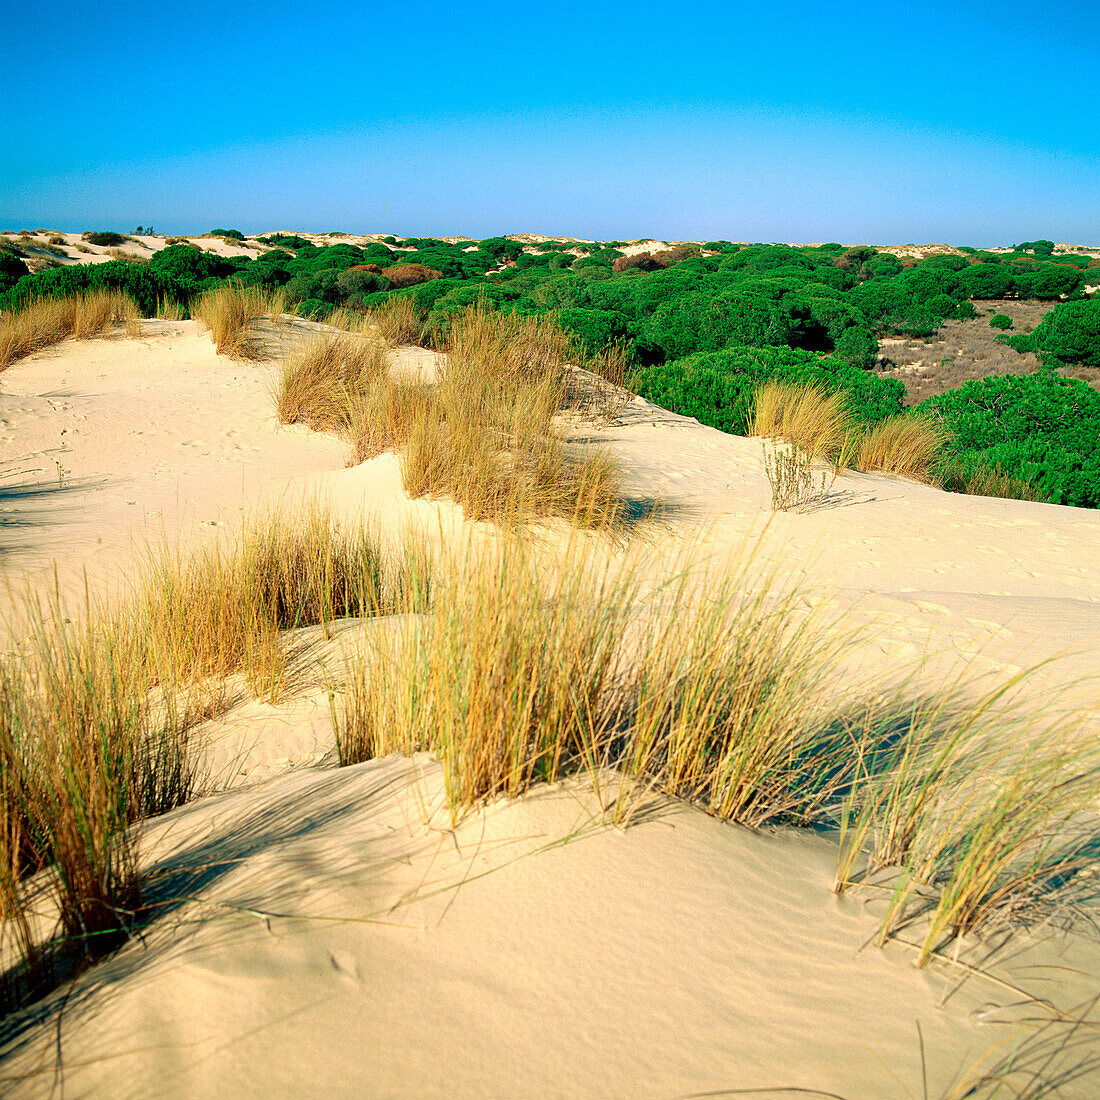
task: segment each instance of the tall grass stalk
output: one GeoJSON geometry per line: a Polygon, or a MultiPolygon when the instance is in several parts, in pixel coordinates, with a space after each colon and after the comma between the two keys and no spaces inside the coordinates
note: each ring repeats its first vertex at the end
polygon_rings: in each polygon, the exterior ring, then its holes
{"type": "Polygon", "coordinates": [[[851,415],[844,394],[838,391],[829,392],[813,386],[778,381],[759,384],[753,389],[753,413],[750,435],[785,440],[796,445],[814,460],[835,461],[843,448],[848,433],[851,429],[851,415]]]}
{"type": "Polygon", "coordinates": [[[886,419],[855,433],[849,464],[861,471],[895,474],[923,481],[933,481],[933,471],[948,440],[948,435],[941,425],[929,419],[913,415],[899,415],[886,419]]]}
{"type": "Polygon", "coordinates": [[[206,292],[191,304],[191,315],[209,331],[219,354],[246,359],[257,359],[263,355],[254,330],[255,323],[266,316],[277,321],[286,310],[285,293],[280,289],[274,290],[229,283],[206,292]]]}
{"type": "Polygon", "coordinates": [[[371,650],[356,664],[339,717],[337,735],[341,761],[346,764],[395,751],[432,750],[440,759],[454,817],[487,798],[521,795],[536,782],[553,780],[582,765],[597,771],[619,708],[614,689],[618,654],[633,591],[632,580],[592,571],[580,557],[565,561],[559,574],[548,577],[520,544],[450,564],[438,586],[428,615],[407,617],[396,629],[376,633],[371,650]]]}
{"type": "Polygon", "coordinates": [[[927,919],[918,959],[921,966],[945,943],[971,931],[1003,924],[1041,900],[1052,901],[1072,887],[1100,845],[1100,827],[1094,810],[1100,795],[1100,751],[1045,708],[1008,702],[1025,677],[1022,673],[988,692],[971,698],[959,682],[906,708],[895,706],[869,712],[859,743],[879,748],[862,756],[860,773],[841,809],[837,888],[841,892],[887,868],[894,868],[893,886],[878,935],[880,944],[919,915],[927,919]]]}
{"type": "Polygon", "coordinates": [[[407,345],[417,345],[422,342],[424,334],[422,321],[415,308],[411,297],[404,295],[391,295],[382,305],[372,308],[366,315],[366,327],[375,326],[384,341],[392,348],[407,345]]]}
{"type": "Polygon", "coordinates": [[[356,396],[388,375],[389,356],[386,348],[376,340],[363,336],[339,332],[329,332],[318,336],[286,361],[276,396],[277,415],[282,423],[303,423],[317,431],[335,431],[348,426],[350,404],[356,396]]]}
{"type": "Polygon", "coordinates": [[[469,516],[507,524],[524,523],[539,515],[558,515],[581,527],[599,528],[617,524],[624,510],[621,470],[604,448],[570,446],[556,433],[554,418],[572,402],[566,362],[576,351],[576,341],[550,318],[499,314],[479,304],[452,319],[442,376],[436,388],[436,402],[411,429],[401,467],[406,490],[413,496],[448,496],[460,503],[469,516]]]}
{"type": "Polygon", "coordinates": [[[190,556],[167,552],[154,556],[129,598],[112,610],[88,606],[72,620],[60,606],[31,602],[26,611],[27,638],[0,668],[0,927],[24,965],[8,995],[19,998],[48,978],[45,952],[36,943],[28,921],[28,875],[44,874],[56,900],[65,952],[92,954],[115,943],[139,918],[141,893],[132,823],[167,810],[189,799],[196,779],[188,731],[226,705],[225,678],[241,673],[257,695],[274,703],[287,685],[287,656],[282,631],[341,618],[423,608],[431,589],[430,561],[414,546],[400,552],[387,551],[363,528],[345,533],[316,508],[294,523],[277,517],[248,524],[234,540],[190,556]]]}

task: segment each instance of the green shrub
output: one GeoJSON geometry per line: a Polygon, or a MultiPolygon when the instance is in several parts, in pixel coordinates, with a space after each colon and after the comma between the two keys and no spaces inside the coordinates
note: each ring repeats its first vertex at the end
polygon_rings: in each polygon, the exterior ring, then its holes
{"type": "Polygon", "coordinates": [[[82,234],[82,239],[95,246],[110,246],[121,245],[127,241],[127,237],[119,233],[111,231],[87,231],[82,234]]]}
{"type": "Polygon", "coordinates": [[[479,250],[488,254],[497,262],[514,261],[523,253],[523,244],[510,240],[505,237],[495,237],[483,240],[479,244],[479,250]]]}
{"type": "Polygon", "coordinates": [[[1011,296],[1016,290],[1015,277],[1012,270],[1006,265],[981,263],[969,267],[959,275],[959,288],[966,298],[993,299],[1001,299],[1011,296]]]}
{"type": "Polygon", "coordinates": [[[709,353],[702,353],[667,363],[643,367],[634,374],[630,383],[637,392],[665,408],[695,418],[701,422],[734,434],[746,434],[751,423],[753,386],[764,381],[786,381],[816,385],[828,391],[843,390],[854,416],[870,424],[901,412],[906,389],[902,382],[852,367],[835,357],[821,357],[799,349],[764,347],[745,347],[709,353]]]}
{"type": "Polygon", "coordinates": [[[348,298],[354,295],[375,293],[389,289],[392,284],[387,277],[376,271],[367,270],[366,265],[356,265],[345,270],[337,275],[336,282],[341,295],[348,298]]]}
{"type": "Polygon", "coordinates": [[[299,316],[319,321],[323,321],[331,312],[333,307],[331,303],[317,299],[307,299],[297,304],[296,311],[299,316]]]}
{"type": "Polygon", "coordinates": [[[218,236],[239,241],[243,241],[245,237],[240,231],[233,229],[213,229],[209,232],[211,236],[218,236]]]}
{"type": "Polygon", "coordinates": [[[853,326],[845,329],[835,341],[833,352],[835,356],[853,368],[867,368],[873,365],[878,355],[878,343],[872,332],[864,327],[853,326]]]}
{"type": "Polygon", "coordinates": [[[1000,468],[1004,473],[1036,486],[1052,502],[1081,507],[1100,507],[1100,449],[1095,444],[1100,435],[1100,393],[1079,379],[1065,378],[1045,369],[1030,374],[999,376],[970,381],[954,391],[924,400],[916,409],[939,418],[953,437],[948,448],[964,468],[1000,468]]]}
{"type": "Polygon", "coordinates": [[[1046,356],[1064,363],[1071,363],[1089,366],[1100,366],[1100,299],[1087,299],[1057,305],[1044,317],[1031,335],[1036,349],[1046,356]]]}
{"type": "Polygon", "coordinates": [[[1053,241],[1042,239],[1034,241],[1026,242],[1014,246],[1016,251],[1028,251],[1033,252],[1037,255],[1041,255],[1048,256],[1052,254],[1055,246],[1053,241]]]}
{"type": "Polygon", "coordinates": [[[153,316],[161,299],[166,297],[183,302],[178,284],[149,265],[109,261],[101,264],[83,264],[50,269],[23,276],[12,288],[0,294],[0,310],[19,309],[29,301],[44,296],[63,297],[101,288],[121,290],[134,300],[141,312],[146,316],[153,316]]]}
{"type": "Polygon", "coordinates": [[[1086,282],[1085,273],[1080,268],[1060,263],[1041,263],[1032,268],[1017,271],[1015,278],[1018,293],[1021,298],[1044,300],[1054,300],[1077,293],[1086,282]]]}
{"type": "Polygon", "coordinates": [[[1011,317],[1002,313],[996,313],[990,318],[989,325],[995,329],[1006,330],[1013,328],[1013,321],[1011,317]]]}
{"type": "Polygon", "coordinates": [[[17,283],[19,279],[31,272],[23,260],[13,253],[3,250],[0,254],[0,293],[7,291],[17,283]]]}
{"type": "Polygon", "coordinates": [[[589,351],[596,352],[613,342],[629,338],[632,334],[622,315],[616,311],[587,309],[567,309],[559,311],[558,318],[562,327],[577,334],[589,351]]]}
{"type": "Polygon", "coordinates": [[[1036,351],[1033,334],[1020,334],[1011,336],[1001,336],[997,338],[1014,350],[1020,353],[1026,353],[1036,351]]]}

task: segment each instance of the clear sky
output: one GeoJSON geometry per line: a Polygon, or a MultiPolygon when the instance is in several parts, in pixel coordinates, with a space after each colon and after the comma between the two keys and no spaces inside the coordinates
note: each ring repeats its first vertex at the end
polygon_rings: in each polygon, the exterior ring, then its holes
{"type": "Polygon", "coordinates": [[[680,239],[1001,244],[1039,237],[1100,245],[1100,4],[1095,0],[985,4],[952,0],[791,0],[750,4],[732,0],[590,0],[582,3],[407,0],[349,3],[224,0],[15,3],[4,3],[4,63],[0,68],[0,228],[130,229],[152,223],[157,232],[202,232],[214,227],[475,236],[524,231],[618,240],[646,236],[680,239]]]}

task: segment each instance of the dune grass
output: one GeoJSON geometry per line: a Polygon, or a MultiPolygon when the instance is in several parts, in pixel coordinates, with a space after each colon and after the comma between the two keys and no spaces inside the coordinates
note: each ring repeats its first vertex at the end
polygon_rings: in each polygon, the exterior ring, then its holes
{"type": "Polygon", "coordinates": [[[851,416],[846,399],[840,391],[828,392],[819,387],[781,381],[761,383],[753,389],[753,413],[750,432],[753,436],[785,440],[796,445],[813,460],[835,462],[843,449],[851,428],[851,416]]]}
{"type": "Polygon", "coordinates": [[[487,556],[452,564],[436,588],[429,614],[404,620],[397,629],[375,634],[371,651],[352,667],[336,729],[341,762],[346,765],[395,751],[429,750],[439,755],[454,817],[487,798],[520,795],[538,781],[552,781],[584,762],[595,767],[617,710],[612,684],[631,586],[567,563],[558,575],[547,576],[523,549],[514,547],[487,556]]]}
{"type": "Polygon", "coordinates": [[[281,381],[275,396],[277,415],[282,423],[302,423],[317,431],[340,431],[348,426],[350,402],[388,374],[388,352],[382,344],[367,337],[341,332],[329,332],[316,336],[300,351],[290,357],[284,366],[281,381]]]}
{"type": "Polygon", "coordinates": [[[210,333],[218,353],[241,359],[257,359],[262,357],[262,351],[254,330],[255,322],[267,316],[276,321],[286,310],[285,295],[281,289],[260,288],[228,283],[204,293],[190,305],[191,317],[198,320],[210,333]]]}
{"type": "Polygon", "coordinates": [[[94,955],[112,947],[142,920],[134,822],[180,805],[194,794],[196,773],[189,733],[196,724],[221,712],[235,697],[228,680],[238,675],[254,694],[274,703],[288,686],[286,630],[348,618],[422,609],[430,591],[430,562],[418,551],[389,552],[368,529],[340,530],[324,512],[315,509],[292,521],[277,515],[247,524],[234,539],[189,556],[166,550],[153,555],[128,598],[112,608],[87,606],[75,617],[58,604],[29,603],[25,611],[24,642],[0,663],[0,930],[22,963],[9,971],[5,995],[14,1003],[43,986],[65,959],[94,955]],[[42,945],[31,931],[30,912],[41,907],[42,881],[59,917],[60,929],[42,945]]]}
{"type": "Polygon", "coordinates": [[[608,528],[620,521],[625,510],[621,470],[604,448],[570,446],[557,432],[554,419],[564,409],[577,406],[566,365],[576,354],[576,341],[549,316],[528,317],[497,313],[478,304],[451,320],[445,362],[433,405],[412,428],[401,462],[405,489],[414,497],[449,497],[461,505],[468,516],[508,525],[521,524],[541,516],[559,516],[582,528],[608,528]]]}
{"type": "Polygon", "coordinates": [[[899,701],[867,711],[860,734],[861,766],[841,809],[837,891],[872,881],[887,868],[888,897],[877,938],[880,944],[914,923],[922,930],[917,964],[924,965],[941,946],[972,931],[1003,927],[1040,900],[1068,896],[1088,873],[1100,850],[1100,825],[1095,812],[1100,793],[1100,749],[1048,706],[1011,699],[1026,676],[1022,673],[986,692],[972,693],[960,681],[907,706],[899,701]]]}
{"type": "Polygon", "coordinates": [[[768,455],[768,477],[773,489],[773,507],[784,510],[797,509],[797,502],[807,497],[815,463],[828,462],[838,471],[848,469],[902,476],[963,494],[1038,501],[1047,500],[1039,489],[996,468],[965,466],[950,456],[950,435],[937,421],[908,412],[868,425],[854,423],[841,392],[829,393],[816,386],[789,382],[765,382],[754,387],[750,435],[788,441],[792,451],[781,459],[775,451],[768,455]]]}
{"type": "Polygon", "coordinates": [[[639,571],[628,566],[612,576],[584,556],[572,556],[547,578],[521,545],[448,566],[429,610],[380,633],[351,666],[335,719],[340,758],[345,765],[391,752],[430,751],[442,763],[452,814],[456,819],[487,798],[520,796],[537,783],[580,771],[611,790],[610,819],[626,825],[654,791],[688,801],[717,817],[755,828],[788,824],[834,830],[838,843],[837,890],[873,887],[886,897],[878,942],[919,926],[918,965],[924,965],[960,936],[1002,928],[1029,913],[1065,900],[1084,881],[1100,847],[1100,751],[1050,711],[1007,706],[1023,675],[990,691],[974,692],[963,679],[928,692],[907,685],[884,696],[873,684],[852,684],[839,674],[845,652],[860,635],[841,616],[807,612],[795,594],[749,582],[745,570],[709,577],[670,576],[645,598],[639,571]]]}
{"type": "Polygon", "coordinates": [[[17,312],[5,314],[0,320],[0,370],[5,369],[17,360],[70,337],[77,339],[88,339],[109,334],[123,325],[129,335],[140,333],[140,314],[134,301],[120,291],[102,289],[65,297],[42,297],[34,299],[17,312]]]}
{"type": "MultiPolygon", "coordinates": [[[[547,516],[560,517],[582,528],[609,529],[623,522],[630,510],[622,494],[623,473],[604,448],[572,445],[561,436],[555,417],[567,409],[585,411],[587,391],[566,365],[578,355],[576,340],[549,317],[522,317],[498,313],[479,303],[453,318],[439,378],[432,383],[398,375],[387,363],[385,347],[367,334],[328,333],[287,363],[275,399],[280,419],[334,432],[352,444],[352,462],[363,461],[387,450],[400,450],[403,485],[412,497],[446,497],[459,503],[470,518],[514,526],[547,516]]],[[[595,364],[608,376],[623,370],[622,352],[612,352],[595,364]]]]}
{"type": "Polygon", "coordinates": [[[945,430],[933,421],[919,416],[903,414],[886,419],[855,433],[851,446],[852,451],[848,464],[860,471],[894,474],[926,482],[934,482],[937,463],[949,438],[945,430]]]}
{"type": "Polygon", "coordinates": [[[385,343],[394,348],[401,346],[421,344],[424,338],[423,324],[409,296],[391,295],[384,303],[371,309],[366,315],[365,320],[366,326],[377,326],[377,330],[385,343]]]}

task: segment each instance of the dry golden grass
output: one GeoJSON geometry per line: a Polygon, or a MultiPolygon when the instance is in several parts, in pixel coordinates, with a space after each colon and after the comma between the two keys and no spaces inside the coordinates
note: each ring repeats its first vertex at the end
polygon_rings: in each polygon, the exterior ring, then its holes
{"type": "Polygon", "coordinates": [[[430,751],[440,759],[454,818],[485,799],[523,795],[535,784],[581,770],[609,794],[611,818],[625,825],[654,790],[688,800],[714,815],[755,828],[783,823],[837,829],[839,891],[889,876],[880,943],[922,919],[920,966],[961,934],[999,929],[1085,887],[1099,841],[1100,750],[1051,709],[1006,706],[1024,674],[992,691],[972,693],[962,678],[930,693],[907,685],[888,695],[838,675],[845,652],[859,635],[841,616],[806,611],[796,593],[781,595],[767,582],[750,584],[748,567],[717,577],[667,576],[641,604],[640,570],[629,565],[613,574],[583,555],[568,556],[548,573],[519,542],[454,563],[444,569],[430,610],[375,633],[349,674],[335,723],[341,761],[352,763],[393,752],[430,751]]]}
{"type": "Polygon", "coordinates": [[[896,474],[927,482],[934,480],[934,470],[950,437],[944,428],[931,419],[910,414],[905,414],[888,418],[868,427],[855,431],[849,445],[847,464],[861,471],[896,474]]]}
{"type": "Polygon", "coordinates": [[[337,431],[346,427],[349,418],[348,407],[353,398],[387,375],[389,358],[386,348],[376,340],[359,335],[330,332],[315,337],[300,351],[289,358],[283,369],[281,383],[276,394],[277,415],[282,423],[303,423],[317,431],[337,431]]]}
{"type": "Polygon", "coordinates": [[[157,319],[180,321],[188,318],[189,314],[186,306],[172,299],[161,297],[158,301],[156,315],[157,319]]]}
{"type": "Polygon", "coordinates": [[[880,944],[919,918],[924,924],[917,962],[923,966],[943,944],[977,929],[1003,928],[1046,897],[1072,894],[1093,865],[1100,834],[1095,808],[1100,792],[1100,749],[1052,707],[1012,696],[1027,675],[1021,673],[992,690],[972,694],[961,681],[946,685],[934,695],[913,701],[889,700],[866,711],[856,737],[863,748],[860,770],[841,809],[837,890],[872,881],[885,869],[894,871],[878,938],[880,944]]]}
{"type": "Polygon", "coordinates": [[[119,326],[125,326],[128,333],[132,335],[140,331],[140,314],[135,304],[128,296],[117,290],[97,290],[78,295],[60,298],[46,297],[35,299],[18,312],[5,314],[0,320],[0,371],[17,360],[67,338],[86,339],[109,334],[119,326]]]}
{"type": "Polygon", "coordinates": [[[835,461],[841,453],[851,426],[851,416],[845,396],[839,391],[828,392],[815,386],[781,381],[761,383],[753,389],[753,415],[750,435],[783,440],[794,443],[813,460],[835,461]]]}
{"type": "Polygon", "coordinates": [[[607,528],[623,520],[622,471],[604,448],[577,448],[558,436],[554,420],[563,409],[576,405],[566,364],[576,356],[576,341],[549,316],[527,317],[492,312],[479,304],[452,318],[442,375],[436,389],[436,401],[412,427],[401,463],[405,488],[414,497],[444,496],[456,500],[470,517],[506,524],[525,523],[538,516],[559,516],[582,528],[607,528]]]}
{"type": "Polygon", "coordinates": [[[204,293],[191,306],[191,315],[209,331],[218,353],[237,358],[256,359],[263,355],[254,331],[255,322],[265,317],[278,320],[286,310],[285,294],[282,290],[227,284],[204,293]]]}
{"type": "MultiPolygon", "coordinates": [[[[370,334],[327,334],[288,362],[275,398],[280,419],[334,432],[353,445],[352,461],[360,462],[389,449],[400,450],[404,488],[414,497],[445,497],[457,501],[471,518],[513,525],[552,515],[589,529],[619,525],[629,513],[621,492],[622,472],[604,449],[575,447],[560,436],[554,419],[566,408],[588,410],[586,391],[566,364],[576,353],[576,342],[549,317],[521,317],[495,313],[478,304],[452,320],[444,364],[437,383],[425,383],[395,376],[388,366],[385,348],[370,334]]],[[[623,353],[613,351],[599,365],[607,374],[621,373],[623,353]]]]}
{"type": "Polygon", "coordinates": [[[451,561],[439,581],[429,614],[405,619],[393,630],[373,634],[371,648],[352,669],[336,726],[341,763],[348,764],[393,752],[432,751],[441,759],[453,817],[481,801],[500,795],[513,797],[580,766],[599,767],[619,707],[612,684],[633,590],[631,583],[599,576],[579,555],[548,575],[519,542],[501,550],[451,561]]]}
{"type": "Polygon", "coordinates": [[[32,603],[26,608],[25,643],[0,662],[0,908],[0,935],[13,936],[24,967],[6,996],[18,1000],[48,978],[50,951],[94,955],[122,938],[141,919],[133,821],[168,810],[191,796],[195,779],[188,730],[227,706],[226,678],[241,675],[255,694],[274,703],[287,685],[287,645],[281,632],[340,618],[422,609],[431,590],[430,562],[414,548],[402,554],[384,553],[373,535],[361,528],[344,533],[323,513],[314,511],[293,522],[276,517],[247,525],[234,540],[187,559],[167,551],[152,559],[130,600],[113,609],[92,608],[72,619],[63,608],[32,603]],[[40,871],[60,915],[61,928],[47,953],[38,951],[25,915],[34,889],[26,876],[40,871]]]}
{"type": "Polygon", "coordinates": [[[366,324],[376,326],[383,340],[392,347],[420,344],[423,338],[423,324],[409,296],[391,295],[383,304],[370,310],[366,316],[366,324]]]}
{"type": "Polygon", "coordinates": [[[388,374],[370,382],[351,398],[347,404],[345,430],[352,445],[352,454],[348,464],[360,464],[388,451],[401,451],[407,446],[412,430],[430,418],[435,398],[434,390],[429,384],[396,378],[388,374]]]}

